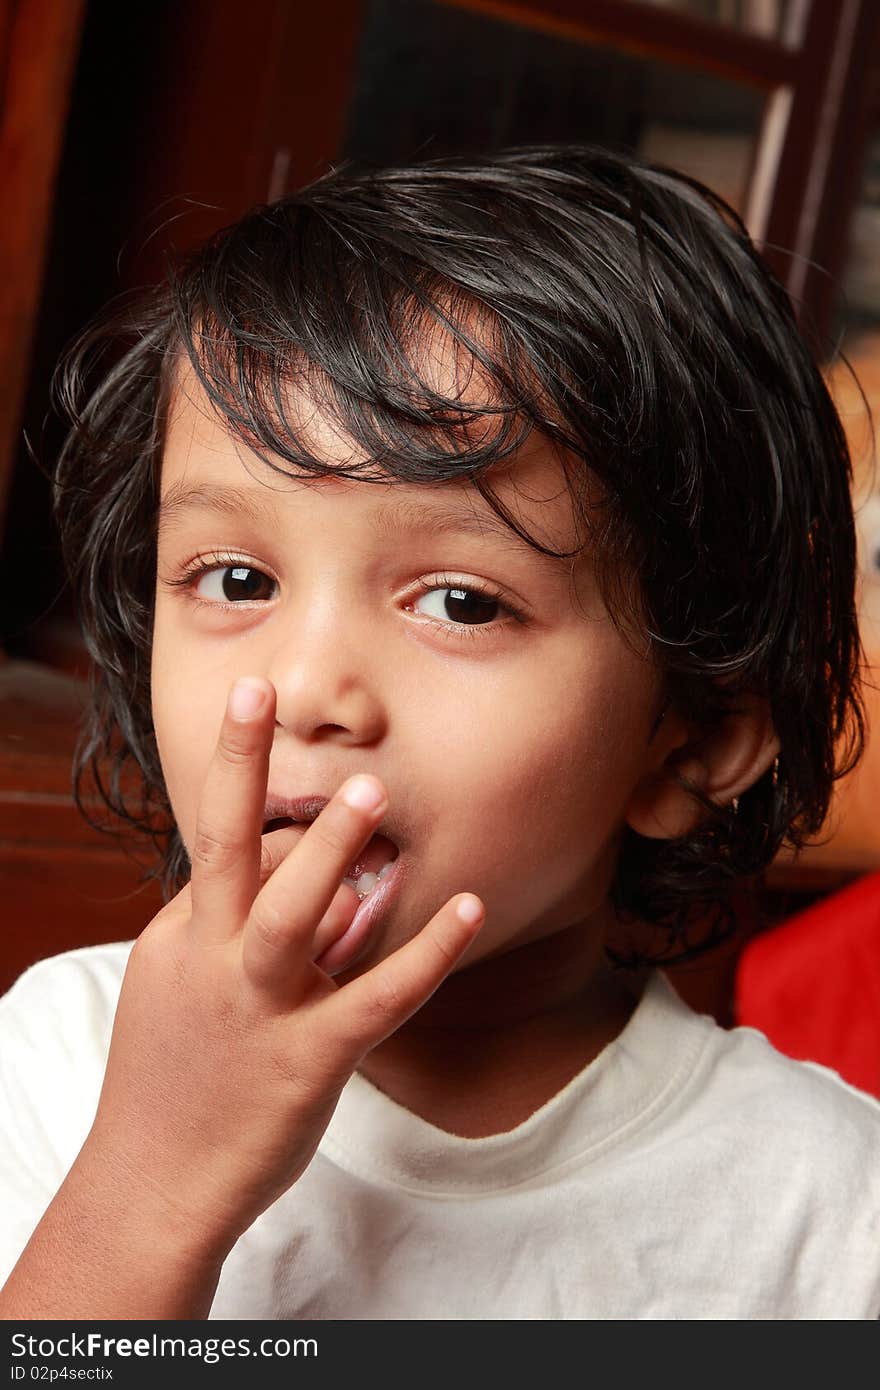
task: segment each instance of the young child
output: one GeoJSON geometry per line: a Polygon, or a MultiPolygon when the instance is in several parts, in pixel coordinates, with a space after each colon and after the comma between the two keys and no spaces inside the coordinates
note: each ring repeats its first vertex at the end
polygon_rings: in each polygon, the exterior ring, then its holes
{"type": "Polygon", "coordinates": [[[786,841],[798,845],[823,823],[834,778],[857,758],[862,737],[848,452],[837,416],[785,298],[730,209],[689,179],[590,147],[536,147],[380,169],[344,166],[213,238],[126,324],[129,340],[87,395],[77,387],[95,340],[87,340],[66,381],[75,425],[57,471],[56,511],[95,669],[94,709],[78,772],[102,765],[107,804],[157,838],[168,902],[134,942],[78,949],[31,967],[0,1003],[4,1318],[620,1319],[874,1318],[880,1315],[880,1106],[824,1069],[786,1060],[752,1029],[723,1030],[682,1003],[656,967],[715,941],[734,921],[736,895],[786,841]],[[143,775],[144,804],[134,807],[123,776],[133,762],[143,775]]]}

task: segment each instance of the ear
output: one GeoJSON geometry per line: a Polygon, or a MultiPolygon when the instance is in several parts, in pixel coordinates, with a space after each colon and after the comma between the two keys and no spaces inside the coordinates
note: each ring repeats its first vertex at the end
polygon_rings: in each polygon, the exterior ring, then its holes
{"type": "Polygon", "coordinates": [[[680,776],[689,779],[709,798],[725,807],[751,787],[771,765],[779,752],[779,741],[772,724],[768,700],[760,696],[737,695],[737,711],[729,714],[709,733],[694,728],[671,708],[649,744],[646,767],[629,801],[625,821],[638,833],[649,838],[675,838],[690,832],[707,816],[705,810],[677,780],[680,776]]]}

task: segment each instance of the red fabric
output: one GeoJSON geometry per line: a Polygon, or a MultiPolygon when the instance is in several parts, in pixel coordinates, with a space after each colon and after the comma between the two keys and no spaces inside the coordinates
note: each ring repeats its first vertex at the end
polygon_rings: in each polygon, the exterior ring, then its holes
{"type": "Polygon", "coordinates": [[[748,942],[739,957],[735,985],[735,1021],[760,1029],[779,1050],[798,1060],[812,1060],[832,1068],[854,1086],[880,1097],[880,875],[879,871],[854,882],[748,942]]]}

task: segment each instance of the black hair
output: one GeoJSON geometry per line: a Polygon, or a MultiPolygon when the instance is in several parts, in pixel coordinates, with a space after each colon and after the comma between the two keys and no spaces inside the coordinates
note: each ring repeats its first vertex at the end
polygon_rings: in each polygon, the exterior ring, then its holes
{"type": "Polygon", "coordinates": [[[741,796],[737,815],[686,784],[704,812],[696,830],[675,840],[653,840],[625,829],[613,893],[619,916],[656,924],[663,944],[654,957],[667,963],[693,954],[735,926],[735,889],[767,866],[784,841],[799,848],[825,821],[834,780],[853,766],[863,747],[850,461],[842,426],[783,288],[766,267],[733,209],[689,177],[604,149],[567,145],[515,147],[488,155],[421,160],[403,168],[344,163],[290,197],[257,208],[185,258],[133,308],[83,335],[61,369],[58,393],[73,423],[55,472],[54,511],[93,666],[91,713],[76,756],[74,792],[85,815],[87,777],[114,816],[147,833],[159,850],[166,899],[184,885],[189,863],[165,791],[150,713],[150,652],[164,403],[183,352],[221,416],[271,466],[371,480],[370,465],[409,483],[468,478],[517,534],[545,553],[495,499],[484,474],[536,429],[568,456],[567,479],[613,622],[647,642],[663,675],[665,702],[709,731],[746,696],[766,697],[781,747],[777,763],[741,796]],[[438,327],[490,385],[490,403],[467,403],[459,389],[445,397],[420,369],[418,345],[438,327]],[[310,453],[287,412],[294,383],[356,444],[359,462],[329,464],[310,453]]]}

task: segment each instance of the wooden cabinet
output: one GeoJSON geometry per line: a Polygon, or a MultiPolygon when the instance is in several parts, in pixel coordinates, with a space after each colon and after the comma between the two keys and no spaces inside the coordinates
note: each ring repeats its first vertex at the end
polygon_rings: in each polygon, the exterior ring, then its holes
{"type": "Polygon", "coordinates": [[[89,826],[74,804],[71,789],[71,758],[85,702],[85,683],[80,679],[37,663],[8,660],[0,662],[0,919],[3,927],[0,954],[0,991],[6,988],[24,967],[40,957],[90,942],[121,940],[135,936],[162,904],[157,884],[139,885],[142,868],[114,842],[89,826]]]}

